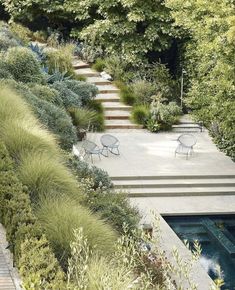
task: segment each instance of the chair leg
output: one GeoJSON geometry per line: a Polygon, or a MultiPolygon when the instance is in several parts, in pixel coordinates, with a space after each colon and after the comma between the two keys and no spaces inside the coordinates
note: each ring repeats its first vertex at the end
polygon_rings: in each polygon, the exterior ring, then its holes
{"type": "Polygon", "coordinates": [[[92,163],[93,165],[93,158],[92,154],[90,154],[92,163]]]}

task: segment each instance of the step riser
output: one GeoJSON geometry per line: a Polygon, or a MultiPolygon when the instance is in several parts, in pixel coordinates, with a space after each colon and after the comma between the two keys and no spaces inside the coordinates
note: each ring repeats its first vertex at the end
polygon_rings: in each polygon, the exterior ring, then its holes
{"type": "Polygon", "coordinates": [[[103,80],[105,81],[99,81],[91,82],[89,81],[87,82],[93,84],[98,85],[110,85],[110,82],[108,81],[103,80]]]}
{"type": "Polygon", "coordinates": [[[188,191],[190,192],[183,192],[185,193],[179,192],[167,192],[161,193],[163,192],[155,193],[133,193],[127,193],[128,197],[132,198],[135,197],[163,197],[186,196],[218,196],[234,195],[235,197],[235,191],[221,192],[199,192],[193,192],[188,191]]]}
{"type": "Polygon", "coordinates": [[[104,107],[105,110],[112,111],[120,111],[120,110],[125,111],[129,111],[132,109],[128,107],[120,107],[116,106],[118,107],[115,106],[113,107],[104,107]]]}
{"type": "Polygon", "coordinates": [[[80,69],[89,68],[89,65],[87,64],[83,64],[85,65],[73,65],[73,67],[76,71],[76,69],[80,69]]]}
{"type": "Polygon", "coordinates": [[[214,184],[212,183],[204,184],[206,183],[188,184],[146,184],[142,185],[144,184],[127,185],[117,185],[114,183],[115,188],[120,189],[125,189],[127,190],[133,188],[180,188],[184,187],[184,188],[205,187],[235,187],[235,183],[218,183],[214,184]]]}
{"type": "Polygon", "coordinates": [[[99,93],[105,94],[114,93],[119,93],[119,90],[117,89],[99,89],[99,93]]]}
{"type": "Polygon", "coordinates": [[[134,125],[126,125],[122,124],[124,125],[106,125],[105,128],[108,129],[141,129],[143,128],[136,125],[132,124],[134,125]]]}
{"type": "Polygon", "coordinates": [[[231,175],[233,174],[229,175],[191,175],[177,176],[172,175],[172,176],[161,175],[155,176],[112,176],[114,177],[110,176],[113,181],[118,180],[139,180],[137,181],[144,180],[160,180],[183,179],[220,179],[227,178],[225,179],[231,178],[235,178],[235,175],[231,175]]]}
{"type": "Polygon", "coordinates": [[[96,98],[96,100],[102,103],[109,102],[119,102],[119,98],[108,99],[102,98],[96,98]]]}
{"type": "Polygon", "coordinates": [[[127,116],[105,116],[105,119],[108,120],[129,120],[129,117],[127,116]]]}
{"type": "Polygon", "coordinates": [[[88,77],[98,77],[99,75],[98,74],[94,72],[93,74],[93,72],[87,73],[83,72],[85,73],[76,71],[76,74],[79,76],[83,76],[87,78],[88,77]]]}

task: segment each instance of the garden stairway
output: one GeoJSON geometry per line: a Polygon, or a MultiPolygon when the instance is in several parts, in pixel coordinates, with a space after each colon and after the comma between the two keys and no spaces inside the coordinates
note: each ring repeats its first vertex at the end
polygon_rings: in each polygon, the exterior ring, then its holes
{"type": "Polygon", "coordinates": [[[194,122],[188,114],[186,114],[180,117],[179,123],[172,126],[172,130],[175,132],[188,133],[198,132],[202,132],[203,128],[202,123],[198,122],[194,122]]]}
{"type": "MultiPolygon", "coordinates": [[[[217,208],[218,212],[221,210],[219,204],[227,200],[231,200],[235,198],[235,174],[221,175],[213,175],[187,175],[182,176],[178,175],[174,176],[169,175],[149,176],[115,176],[111,177],[116,191],[122,191],[127,192],[128,196],[132,202],[140,202],[146,204],[150,203],[153,208],[155,204],[160,214],[178,214],[176,215],[191,214],[192,212],[187,212],[188,208],[196,207],[201,214],[206,214],[200,206],[203,198],[203,204],[209,208],[217,208]],[[219,203],[216,207],[210,206],[215,202],[219,203]]],[[[229,208],[223,208],[224,212],[229,208]]],[[[216,214],[217,212],[213,209],[213,213],[216,214]]]]}
{"type": "Polygon", "coordinates": [[[90,68],[89,64],[83,62],[75,59],[73,63],[74,68],[77,75],[86,77],[86,81],[97,86],[99,93],[96,97],[96,100],[102,103],[105,113],[105,129],[141,129],[143,126],[135,124],[130,121],[130,114],[131,106],[124,105],[120,101],[119,93],[119,89],[111,82],[101,77],[99,73],[95,71],[90,68]]]}

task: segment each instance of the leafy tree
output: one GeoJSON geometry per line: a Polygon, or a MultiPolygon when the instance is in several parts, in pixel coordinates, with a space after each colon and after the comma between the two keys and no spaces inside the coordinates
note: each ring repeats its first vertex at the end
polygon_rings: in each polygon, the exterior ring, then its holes
{"type": "Polygon", "coordinates": [[[166,5],[171,9],[175,24],[183,29],[183,33],[189,36],[185,44],[184,63],[189,79],[187,99],[187,103],[194,111],[199,119],[203,120],[212,133],[219,145],[224,151],[235,159],[235,132],[234,128],[235,120],[235,97],[235,48],[234,44],[235,36],[235,28],[234,1],[228,0],[214,0],[216,1],[202,0],[197,1],[191,0],[186,1],[180,0],[167,0],[166,5]]]}
{"type": "Polygon", "coordinates": [[[79,1],[69,0],[65,0],[65,9],[73,14],[75,19],[85,21],[90,24],[80,32],[74,30],[74,35],[81,37],[89,44],[94,46],[101,45],[105,52],[119,51],[129,62],[134,62],[138,56],[144,56],[150,50],[160,51],[167,49],[171,42],[172,27],[171,26],[171,18],[168,10],[164,5],[164,1],[160,0],[148,0],[144,1],[138,0],[122,0],[118,1],[114,0],[109,1],[99,0],[83,0],[79,1]]]}

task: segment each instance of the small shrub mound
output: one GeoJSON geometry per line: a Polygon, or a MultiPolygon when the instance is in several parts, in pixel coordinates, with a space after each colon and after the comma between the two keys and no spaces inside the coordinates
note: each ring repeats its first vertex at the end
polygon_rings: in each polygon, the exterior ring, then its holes
{"type": "Polygon", "coordinates": [[[39,61],[37,59],[36,55],[30,50],[26,48],[22,47],[15,47],[8,49],[8,50],[5,55],[5,61],[7,65],[9,71],[13,76],[15,80],[20,81],[25,83],[32,82],[43,83],[41,82],[45,79],[42,73],[39,61]]]}
{"type": "Polygon", "coordinates": [[[151,104],[152,100],[152,96],[156,94],[156,89],[153,83],[144,80],[140,80],[135,82],[131,85],[136,101],[137,104],[147,104],[147,105],[151,104]]]}
{"type": "Polygon", "coordinates": [[[131,113],[131,117],[134,122],[138,124],[145,125],[150,115],[149,107],[145,105],[138,105],[134,107],[131,113]]]}
{"type": "Polygon", "coordinates": [[[0,51],[7,51],[8,48],[13,47],[19,46],[19,44],[16,39],[10,38],[4,34],[1,33],[1,30],[0,33],[0,51]]]}
{"type": "Polygon", "coordinates": [[[13,77],[10,72],[4,69],[1,69],[0,67],[0,79],[12,79],[13,77]]]}
{"type": "Polygon", "coordinates": [[[32,36],[32,32],[26,27],[18,23],[13,22],[13,23],[10,24],[10,29],[16,37],[16,38],[20,40],[22,44],[26,46],[29,43],[32,36]]]}
{"type": "Polygon", "coordinates": [[[120,97],[122,102],[127,105],[134,105],[134,104],[136,101],[136,99],[132,89],[130,86],[123,84],[125,83],[119,82],[114,83],[117,85],[120,90],[120,97]]]}
{"type": "Polygon", "coordinates": [[[43,234],[31,209],[29,197],[24,188],[17,178],[13,169],[13,162],[10,158],[5,146],[0,142],[0,221],[5,226],[7,234],[7,238],[13,252],[16,265],[18,266],[23,282],[23,287],[26,289],[50,289],[65,289],[64,275],[51,249],[47,240],[43,234]]]}
{"type": "Polygon", "coordinates": [[[58,91],[57,91],[54,89],[49,87],[49,86],[37,84],[38,83],[34,83],[29,85],[31,91],[37,98],[45,100],[51,103],[58,103],[58,91]]]}
{"type": "Polygon", "coordinates": [[[97,58],[95,62],[92,66],[93,69],[99,72],[102,72],[104,70],[105,66],[105,60],[101,58],[97,58]]]}

